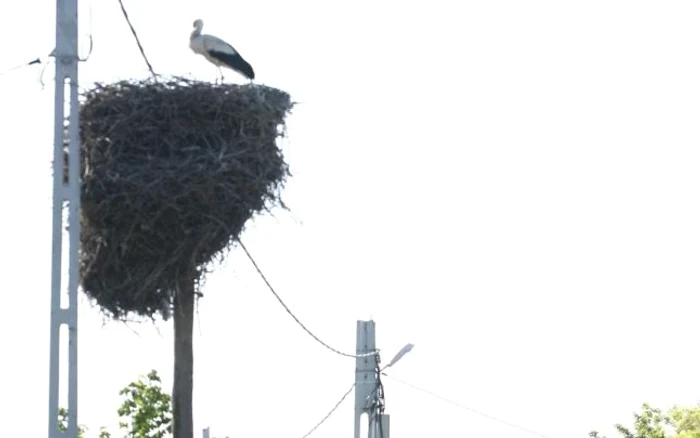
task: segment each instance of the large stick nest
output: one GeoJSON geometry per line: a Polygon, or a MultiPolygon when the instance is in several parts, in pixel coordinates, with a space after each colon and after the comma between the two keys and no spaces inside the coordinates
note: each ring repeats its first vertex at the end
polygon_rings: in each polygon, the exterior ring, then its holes
{"type": "Polygon", "coordinates": [[[175,78],[166,82],[144,81],[99,85],[85,94],[80,116],[82,190],[80,271],[82,288],[104,310],[118,319],[130,313],[152,317],[162,310],[165,302],[171,302],[171,295],[183,281],[200,281],[205,266],[224,251],[241,233],[246,222],[257,213],[281,203],[278,194],[290,173],[276,142],[283,133],[284,121],[293,104],[287,92],[259,85],[218,85],[175,78]]]}

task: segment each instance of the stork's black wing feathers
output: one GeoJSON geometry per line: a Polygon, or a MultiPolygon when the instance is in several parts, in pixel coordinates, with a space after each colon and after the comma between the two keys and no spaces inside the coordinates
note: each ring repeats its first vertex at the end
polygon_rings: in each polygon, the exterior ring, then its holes
{"type": "Polygon", "coordinates": [[[253,69],[251,65],[244,59],[238,54],[232,54],[214,50],[210,50],[209,53],[212,57],[224,63],[231,68],[239,72],[252,81],[256,77],[253,69]]]}

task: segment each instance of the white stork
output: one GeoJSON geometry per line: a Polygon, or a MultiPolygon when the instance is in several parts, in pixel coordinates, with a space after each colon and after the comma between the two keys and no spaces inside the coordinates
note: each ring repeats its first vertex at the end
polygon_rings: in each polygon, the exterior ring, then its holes
{"type": "Polygon", "coordinates": [[[195,53],[203,56],[218,68],[222,83],[224,79],[220,66],[227,67],[239,73],[248,79],[253,80],[255,76],[254,70],[251,66],[231,45],[220,39],[214,36],[201,33],[203,26],[203,22],[200,18],[193,22],[194,29],[191,34],[190,39],[190,47],[195,53]]]}

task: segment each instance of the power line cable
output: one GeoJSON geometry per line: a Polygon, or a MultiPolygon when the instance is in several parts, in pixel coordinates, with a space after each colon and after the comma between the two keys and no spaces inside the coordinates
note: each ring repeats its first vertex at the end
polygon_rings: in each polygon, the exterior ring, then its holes
{"type": "MultiPolygon", "coordinates": [[[[51,58],[55,56],[55,48],[47,57],[46,59],[38,58],[22,64],[16,66],[7,70],[0,72],[0,77],[15,71],[34,65],[43,65],[39,77],[39,82],[43,91],[45,83],[44,85],[43,77],[46,69],[50,63],[51,58]]],[[[92,42],[91,45],[92,48],[92,42]]]]}
{"type": "Polygon", "coordinates": [[[2,72],[0,72],[0,76],[7,74],[25,67],[31,66],[32,65],[41,64],[42,62],[41,58],[37,58],[35,59],[25,63],[20,64],[16,66],[2,72]]]}
{"type": "Polygon", "coordinates": [[[136,31],[133,26],[130,20],[127,12],[122,1],[123,0],[118,0],[120,6],[125,19],[136,41],[139,50],[150,72],[157,81],[157,76],[152,66],[149,61],[144,49],[141,43],[136,31]]]}
{"type": "Polygon", "coordinates": [[[89,10],[88,31],[89,45],[88,54],[83,58],[79,57],[79,61],[83,62],[87,62],[91,55],[93,51],[94,46],[92,26],[93,24],[93,13],[92,4],[90,3],[88,4],[89,10]]]}
{"type": "Polygon", "coordinates": [[[441,396],[432,392],[396,378],[382,372],[383,375],[397,382],[429,395],[467,411],[477,414],[489,419],[511,427],[521,431],[544,438],[548,438],[547,436],[535,431],[528,429],[507,421],[482,412],[441,396]]]}
{"type": "Polygon", "coordinates": [[[353,390],[356,384],[353,384],[350,388],[342,397],[324,418],[308,432],[301,438],[306,438],[311,435],[314,431],[329,419],[331,415],[335,412],[342,403],[353,390]]]}
{"type": "Polygon", "coordinates": [[[267,279],[266,277],[246,247],[240,239],[236,239],[245,253],[268,288],[275,297],[287,312],[297,323],[308,334],[319,343],[331,351],[342,356],[353,358],[358,358],[372,356],[378,353],[375,351],[356,355],[342,352],[334,348],[323,341],[307,328],[294,314],[284,302],[267,279]]]}

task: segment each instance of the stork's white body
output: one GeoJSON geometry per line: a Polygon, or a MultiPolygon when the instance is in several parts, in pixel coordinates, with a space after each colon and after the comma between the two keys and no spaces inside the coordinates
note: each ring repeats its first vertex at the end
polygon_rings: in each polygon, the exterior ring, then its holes
{"type": "MultiPolygon", "coordinates": [[[[192,51],[202,56],[217,67],[221,73],[220,67],[227,67],[239,73],[251,81],[255,78],[254,70],[250,65],[231,45],[219,38],[214,36],[201,33],[203,25],[202,20],[198,19],[193,23],[194,29],[190,37],[190,47],[192,51]]],[[[223,74],[221,78],[223,81],[223,74]]]]}
{"type": "Polygon", "coordinates": [[[211,35],[201,34],[190,39],[190,47],[194,52],[203,56],[209,61],[217,66],[217,67],[226,66],[224,62],[212,56],[210,51],[217,51],[233,55],[237,54],[234,48],[224,41],[217,37],[211,35]]]}

